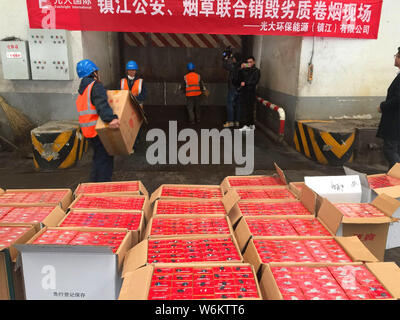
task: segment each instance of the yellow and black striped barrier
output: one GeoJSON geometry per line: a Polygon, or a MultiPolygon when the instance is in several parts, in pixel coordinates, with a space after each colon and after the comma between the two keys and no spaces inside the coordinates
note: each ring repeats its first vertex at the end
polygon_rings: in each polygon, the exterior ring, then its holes
{"type": "Polygon", "coordinates": [[[52,121],[31,131],[31,135],[33,147],[33,160],[36,169],[63,169],[71,167],[75,165],[77,161],[82,159],[87,149],[87,141],[83,136],[78,122],[70,121],[52,121]]]}
{"type": "Polygon", "coordinates": [[[322,123],[325,121],[296,121],[295,123],[294,144],[297,151],[303,154],[308,158],[317,161],[322,164],[341,165],[353,161],[353,155],[355,135],[355,131],[351,132],[329,132],[325,130],[317,128],[314,124],[317,122],[322,123]]]}

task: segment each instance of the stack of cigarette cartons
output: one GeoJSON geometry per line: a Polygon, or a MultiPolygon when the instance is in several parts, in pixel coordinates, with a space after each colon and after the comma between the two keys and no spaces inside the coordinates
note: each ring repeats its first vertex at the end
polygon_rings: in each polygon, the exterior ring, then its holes
{"type": "Polygon", "coordinates": [[[75,189],[74,194],[76,197],[82,194],[90,194],[117,193],[135,195],[143,195],[148,196],[148,192],[147,190],[141,181],[120,181],[116,182],[112,182],[92,183],[83,183],[79,184],[77,188],[75,189]]]}
{"type": "Polygon", "coordinates": [[[21,269],[16,267],[16,261],[18,253],[15,247],[16,244],[25,243],[35,235],[35,227],[31,225],[26,225],[22,224],[18,225],[12,225],[0,223],[0,300],[22,300],[25,298],[22,278],[21,269]]]}
{"type": "Polygon", "coordinates": [[[257,187],[284,186],[288,184],[284,173],[275,162],[274,164],[276,171],[275,175],[269,176],[264,175],[242,176],[229,176],[224,179],[221,184],[224,193],[228,192],[231,189],[237,187],[257,187]]]}
{"type": "Polygon", "coordinates": [[[69,189],[8,189],[5,191],[0,188],[0,205],[12,206],[21,204],[26,205],[35,206],[42,205],[55,206],[59,206],[65,211],[71,203],[73,199],[72,191],[69,189]]]}
{"type": "MultiPolygon", "coordinates": [[[[364,197],[365,201],[361,202],[370,202],[376,198],[379,195],[385,194],[395,199],[400,200],[400,164],[397,163],[386,173],[367,175],[348,168],[344,167],[346,174],[356,174],[360,176],[360,180],[362,181],[364,197]]],[[[400,208],[398,208],[391,217],[397,220],[396,221],[392,221],[389,226],[386,245],[386,249],[391,249],[396,247],[400,247],[400,208]]]]}
{"type": "Polygon", "coordinates": [[[244,264],[227,212],[237,200],[229,196],[224,197],[220,186],[170,185],[163,185],[152,195],[152,199],[155,203],[153,216],[148,225],[143,241],[130,250],[125,260],[123,274],[124,280],[119,299],[166,299],[170,300],[181,299],[262,299],[254,268],[250,265],[244,264]]]}
{"type": "Polygon", "coordinates": [[[152,204],[158,199],[209,199],[207,200],[216,199],[223,199],[224,193],[222,187],[217,185],[193,185],[171,184],[162,184],[151,196],[150,201],[152,204]]]}
{"type": "Polygon", "coordinates": [[[247,202],[241,206],[240,200],[231,211],[239,217],[239,212],[243,215],[235,230],[235,235],[246,261],[254,265],[257,271],[262,272],[263,265],[278,263],[282,264],[305,263],[317,263],[322,262],[332,264],[365,261],[378,261],[362,244],[357,238],[347,238],[335,237],[335,230],[330,229],[332,225],[329,219],[325,220],[315,216],[315,195],[308,187],[304,187],[300,202],[288,202],[289,206],[284,206],[285,202],[269,202],[263,203],[263,211],[259,211],[249,210],[247,202]]]}
{"type": "Polygon", "coordinates": [[[344,264],[340,265],[329,265],[317,263],[305,266],[304,264],[282,265],[278,264],[274,265],[266,265],[261,275],[260,286],[264,297],[269,300],[384,300],[394,300],[400,298],[400,269],[395,263],[389,262],[377,262],[357,265],[344,264]]]}
{"type": "Polygon", "coordinates": [[[319,218],[329,222],[331,228],[336,236],[351,236],[356,235],[364,244],[380,261],[384,260],[385,251],[389,227],[393,223],[398,223],[396,218],[393,218],[393,215],[400,206],[400,202],[395,199],[390,197],[385,194],[381,194],[370,203],[331,203],[328,199],[323,199],[321,207],[318,213],[319,218]]]}
{"type": "Polygon", "coordinates": [[[74,299],[114,299],[118,297],[122,281],[121,275],[123,262],[126,252],[140,241],[141,234],[145,229],[145,217],[151,215],[147,192],[141,181],[129,181],[125,182],[80,184],[75,191],[76,199],[69,205],[67,213],[57,223],[55,228],[44,228],[24,245],[18,246],[21,257],[27,299],[47,299],[51,300],[74,299]],[[38,286],[41,280],[48,285],[38,286]],[[44,267],[47,273],[43,273],[44,267]],[[47,270],[48,265],[52,267],[47,270]]]}
{"type": "Polygon", "coordinates": [[[144,229],[152,214],[149,201],[147,195],[134,195],[122,193],[101,193],[97,194],[79,194],[69,208],[68,216],[61,222],[60,226],[70,226],[80,224],[84,227],[91,227],[126,228],[132,231],[135,242],[140,241],[144,229]]]}
{"type": "Polygon", "coordinates": [[[25,244],[15,245],[21,254],[21,260],[27,300],[115,300],[118,296],[121,285],[121,279],[120,274],[125,253],[135,244],[131,232],[126,229],[71,227],[55,228],[45,227],[25,244]]]}
{"type": "MultiPolygon", "coordinates": [[[[65,216],[65,211],[72,201],[72,191],[69,189],[8,189],[5,191],[0,189],[0,224],[23,228],[29,226],[29,231],[27,234],[31,237],[42,228],[46,226],[55,227],[65,216]]],[[[14,255],[12,260],[13,270],[9,273],[9,283],[14,284],[9,286],[10,290],[9,298],[24,299],[23,283],[19,264],[15,264],[17,256],[14,246],[14,255]]],[[[30,239],[24,236],[22,240],[26,241],[30,239]]],[[[23,242],[17,240],[17,244],[23,242]]]]}

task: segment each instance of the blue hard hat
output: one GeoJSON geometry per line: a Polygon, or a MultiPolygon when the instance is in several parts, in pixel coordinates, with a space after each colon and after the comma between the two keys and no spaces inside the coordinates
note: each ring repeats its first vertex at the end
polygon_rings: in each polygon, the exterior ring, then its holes
{"type": "Polygon", "coordinates": [[[190,71],[195,69],[195,65],[191,62],[190,61],[187,65],[187,69],[190,71]]]}
{"type": "Polygon", "coordinates": [[[95,71],[97,71],[99,70],[95,63],[90,60],[86,59],[85,60],[81,60],[81,61],[77,63],[77,67],[76,68],[79,78],[82,78],[88,76],[95,71]]]}
{"type": "Polygon", "coordinates": [[[138,66],[136,62],[134,61],[129,61],[126,66],[126,70],[138,70],[138,66]]]}

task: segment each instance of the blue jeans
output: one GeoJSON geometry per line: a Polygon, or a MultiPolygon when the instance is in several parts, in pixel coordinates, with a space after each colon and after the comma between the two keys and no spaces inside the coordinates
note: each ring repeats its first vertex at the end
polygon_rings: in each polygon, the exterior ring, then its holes
{"type": "Polygon", "coordinates": [[[114,157],[109,155],[107,152],[98,136],[88,139],[90,144],[93,149],[93,159],[91,172],[90,176],[91,182],[110,182],[112,177],[113,170],[114,164],[114,157]]]}
{"type": "Polygon", "coordinates": [[[227,104],[227,121],[230,122],[239,122],[240,120],[240,109],[239,92],[234,88],[230,89],[229,89],[228,93],[227,104]]]}

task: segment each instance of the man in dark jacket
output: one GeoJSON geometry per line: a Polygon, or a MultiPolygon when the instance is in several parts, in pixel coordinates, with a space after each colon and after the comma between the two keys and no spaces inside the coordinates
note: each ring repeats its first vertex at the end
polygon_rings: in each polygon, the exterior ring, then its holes
{"type": "Polygon", "coordinates": [[[242,131],[249,131],[255,129],[254,120],[254,110],[256,99],[256,87],[259,81],[260,77],[260,70],[255,67],[255,57],[251,56],[247,58],[247,63],[243,63],[240,75],[241,83],[240,82],[241,90],[241,105],[244,112],[244,120],[243,118],[244,126],[238,130],[242,131]]]}
{"type": "Polygon", "coordinates": [[[239,91],[240,85],[239,76],[239,72],[242,61],[242,57],[240,53],[236,53],[232,55],[226,55],[223,59],[223,68],[229,71],[228,80],[228,85],[227,108],[227,120],[224,124],[223,127],[227,128],[237,126],[235,127],[239,127],[240,117],[240,106],[239,91]]]}
{"type": "MultiPolygon", "coordinates": [[[[383,151],[385,157],[389,163],[389,169],[398,162],[400,162],[400,71],[388,89],[386,100],[382,102],[378,108],[378,112],[382,113],[381,119],[376,137],[382,138],[384,141],[383,151]]],[[[395,59],[394,65],[400,69],[400,48],[399,46],[395,59]]]]}
{"type": "Polygon", "coordinates": [[[97,66],[91,60],[82,60],[77,65],[77,72],[79,77],[82,78],[78,92],[77,107],[81,129],[83,134],[88,140],[93,149],[93,160],[90,178],[92,182],[106,182],[111,181],[113,170],[113,166],[114,158],[108,154],[97,134],[95,127],[99,115],[104,122],[108,123],[109,129],[118,129],[120,123],[117,115],[115,115],[108,102],[106,91],[102,84],[101,84],[97,66]]]}

